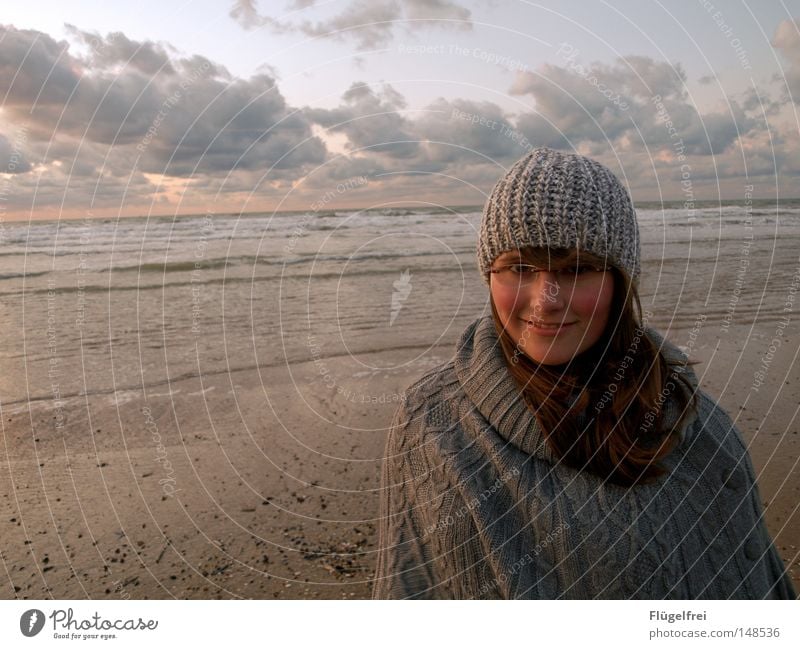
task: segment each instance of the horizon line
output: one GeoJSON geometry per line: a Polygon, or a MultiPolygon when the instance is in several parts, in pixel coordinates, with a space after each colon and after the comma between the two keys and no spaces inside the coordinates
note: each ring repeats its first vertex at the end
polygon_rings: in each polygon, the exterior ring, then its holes
{"type": "MultiPolygon", "coordinates": [[[[414,209],[421,210],[426,209],[417,204],[410,205],[394,205],[390,207],[339,207],[323,210],[295,209],[279,210],[251,210],[244,212],[192,212],[148,214],[133,214],[64,216],[45,218],[17,218],[12,215],[0,215],[0,230],[3,223],[45,222],[56,221],[92,220],[139,219],[189,218],[206,216],[237,217],[265,214],[293,214],[326,213],[340,211],[359,211],[405,209],[414,209]]],[[[750,199],[740,198],[699,199],[693,200],[693,207],[688,209],[697,209],[699,204],[721,204],[727,202],[743,202],[748,200],[752,203],[771,204],[787,201],[800,200],[800,196],[777,198],[754,198],[750,199]]],[[[453,204],[442,206],[436,209],[449,210],[447,209],[459,210],[474,209],[481,212],[484,204],[453,204]]],[[[633,202],[634,208],[638,205],[647,204],[654,204],[687,203],[682,199],[642,200],[633,202]]]]}

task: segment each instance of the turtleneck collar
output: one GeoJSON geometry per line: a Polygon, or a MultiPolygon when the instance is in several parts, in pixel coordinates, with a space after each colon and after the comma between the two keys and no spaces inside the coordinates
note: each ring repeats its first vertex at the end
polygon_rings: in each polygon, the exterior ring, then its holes
{"type": "MultiPolygon", "coordinates": [[[[495,329],[492,316],[488,315],[477,319],[464,330],[457,344],[454,362],[456,374],[463,389],[475,406],[503,439],[529,454],[538,456],[551,462],[557,461],[545,440],[544,433],[522,397],[519,388],[511,375],[495,329]]],[[[686,363],[687,356],[652,328],[645,328],[646,333],[668,360],[686,363]]],[[[667,398],[663,407],[666,424],[673,425],[681,413],[674,404],[674,399],[667,398]]],[[[695,391],[699,388],[696,377],[690,366],[685,366],[684,375],[695,391]]],[[[688,416],[679,434],[684,438],[694,418],[693,414],[688,416]]]]}

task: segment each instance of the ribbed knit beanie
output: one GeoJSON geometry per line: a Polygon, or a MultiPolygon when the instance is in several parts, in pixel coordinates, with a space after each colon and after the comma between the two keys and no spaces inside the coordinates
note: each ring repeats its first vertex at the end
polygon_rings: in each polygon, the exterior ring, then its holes
{"type": "Polygon", "coordinates": [[[625,270],[637,285],[640,272],[640,246],[638,225],[630,196],[617,177],[605,166],[586,157],[545,148],[537,148],[515,163],[494,187],[484,208],[477,250],[479,268],[485,283],[490,284],[490,268],[495,258],[505,251],[523,247],[577,248],[605,258],[609,263],[625,270]]]}

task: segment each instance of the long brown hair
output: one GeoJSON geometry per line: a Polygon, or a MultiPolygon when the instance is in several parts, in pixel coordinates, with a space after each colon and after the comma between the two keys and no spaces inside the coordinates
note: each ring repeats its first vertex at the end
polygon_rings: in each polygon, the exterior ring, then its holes
{"type": "Polygon", "coordinates": [[[665,472],[659,461],[674,448],[678,439],[677,430],[697,404],[694,391],[683,375],[686,366],[697,363],[676,364],[669,361],[646,334],[638,290],[626,272],[585,251],[526,247],[520,250],[523,263],[555,270],[580,263],[607,266],[614,275],[614,291],[607,326],[601,338],[590,348],[562,365],[545,365],[537,363],[521,352],[513,338],[504,328],[492,299],[491,305],[494,322],[511,375],[520,387],[523,398],[545,433],[548,444],[557,457],[567,465],[594,473],[613,483],[626,486],[654,480],[665,472]],[[670,431],[665,429],[662,407],[666,399],[674,399],[681,415],[670,431]]]}

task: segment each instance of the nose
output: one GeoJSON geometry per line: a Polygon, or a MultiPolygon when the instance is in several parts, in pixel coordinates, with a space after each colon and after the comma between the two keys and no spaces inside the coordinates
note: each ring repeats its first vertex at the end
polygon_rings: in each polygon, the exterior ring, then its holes
{"type": "Polygon", "coordinates": [[[531,296],[531,304],[536,315],[539,316],[544,313],[551,313],[561,311],[565,306],[566,302],[564,293],[564,289],[560,286],[557,273],[550,271],[540,271],[530,286],[531,296]]]}

